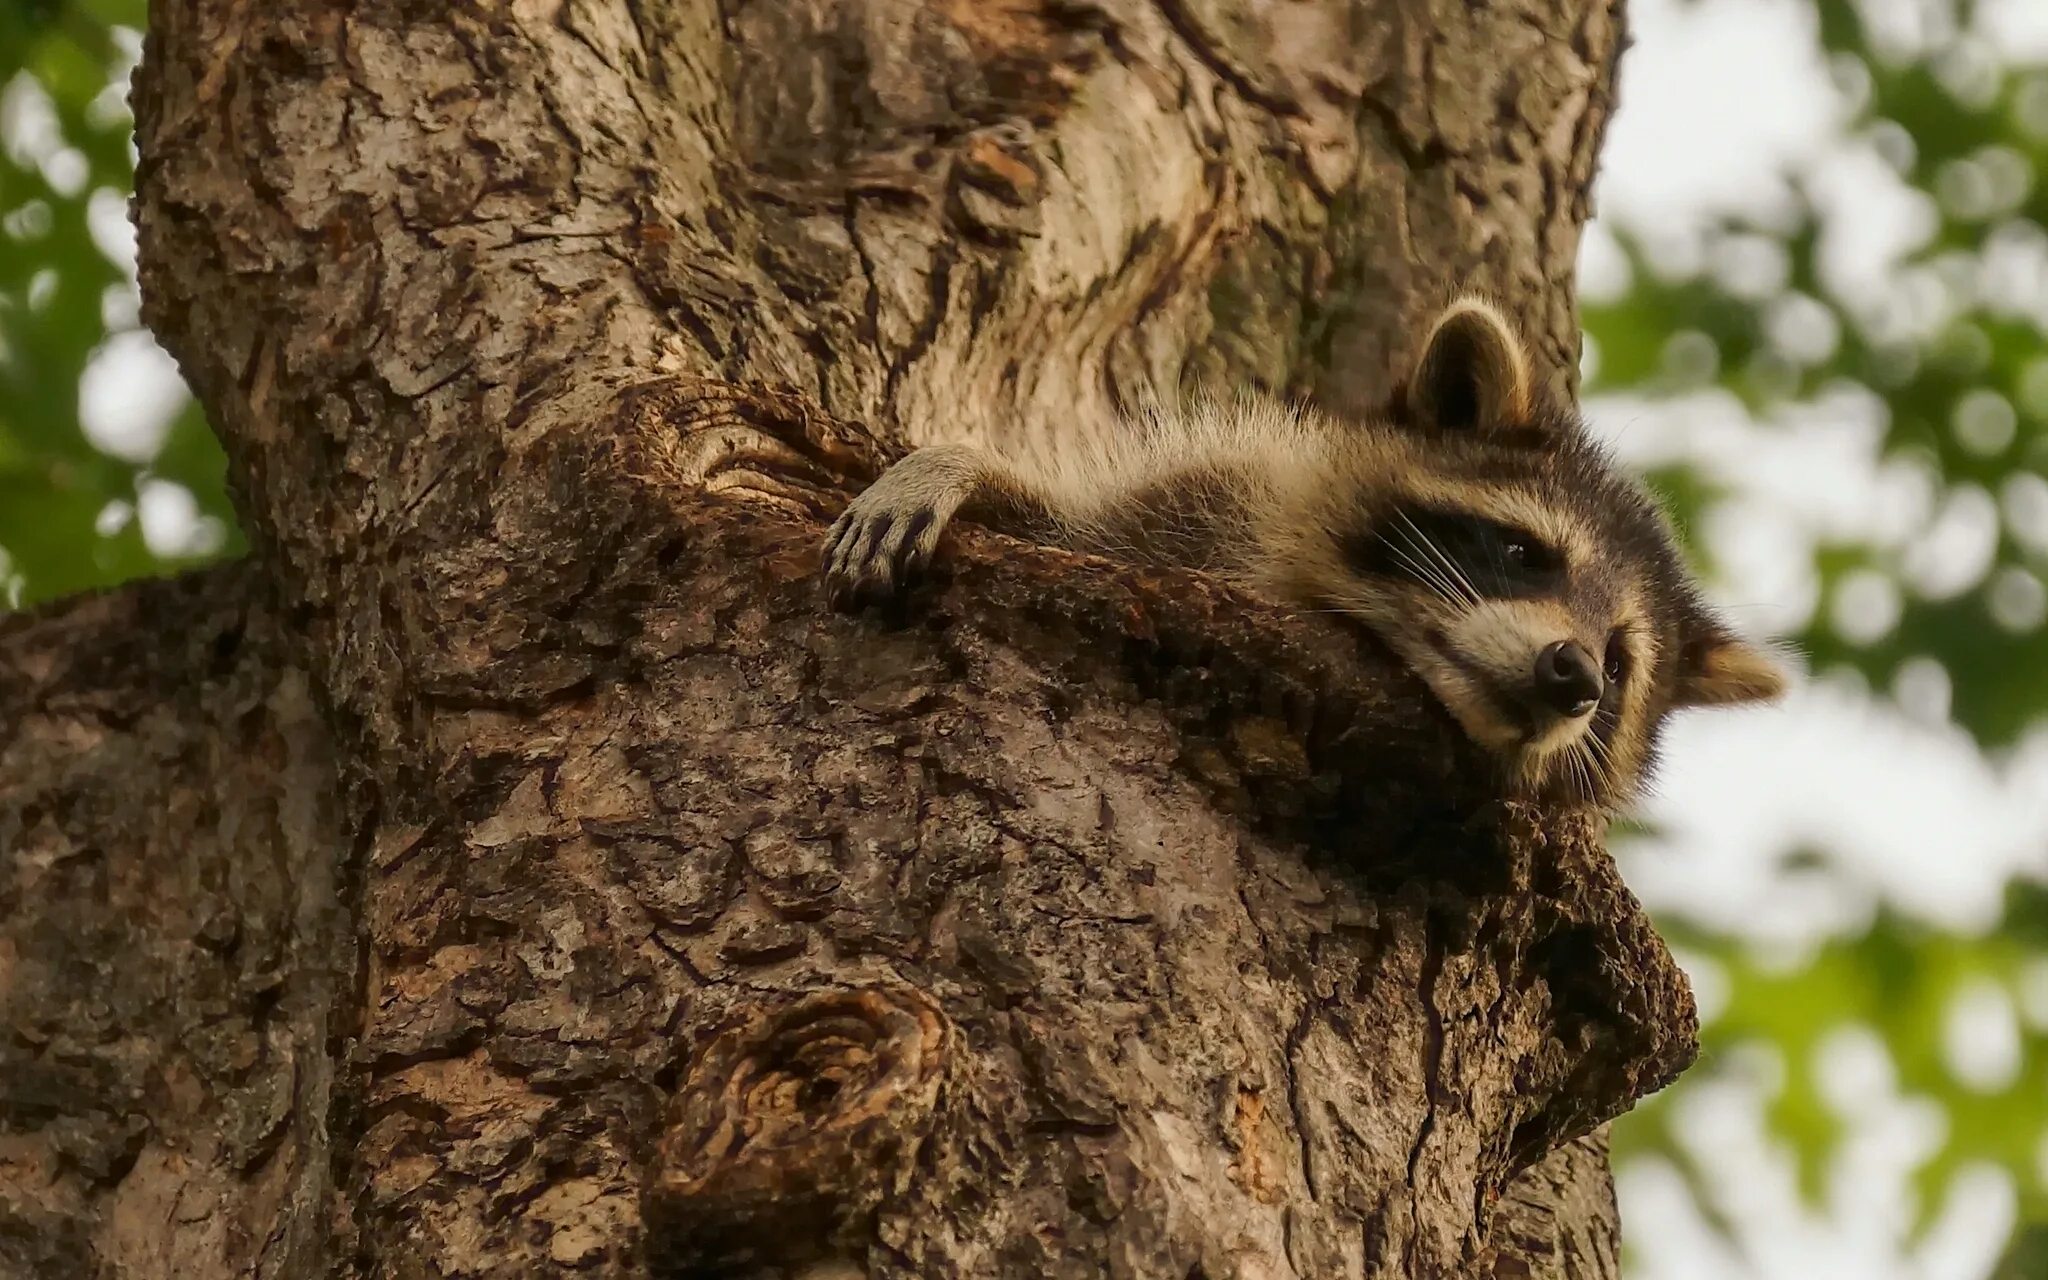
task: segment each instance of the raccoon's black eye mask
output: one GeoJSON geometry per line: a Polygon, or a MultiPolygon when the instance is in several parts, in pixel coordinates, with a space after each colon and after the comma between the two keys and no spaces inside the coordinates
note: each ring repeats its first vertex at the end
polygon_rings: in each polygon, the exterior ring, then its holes
{"type": "Polygon", "coordinates": [[[1469,513],[1409,504],[1395,509],[1350,541],[1345,551],[1353,567],[1363,575],[1410,580],[1455,597],[1471,593],[1490,599],[1526,597],[1557,591],[1566,565],[1557,549],[1526,530],[1469,513]]]}

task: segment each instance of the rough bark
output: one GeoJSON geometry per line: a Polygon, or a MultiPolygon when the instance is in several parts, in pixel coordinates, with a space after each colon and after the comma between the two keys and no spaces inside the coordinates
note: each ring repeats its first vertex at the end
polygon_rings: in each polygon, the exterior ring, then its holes
{"type": "Polygon", "coordinates": [[[1691,1057],[1691,998],[1582,816],[1502,805],[1427,694],[1357,634],[1251,603],[1188,575],[1142,573],[968,533],[910,614],[828,617],[811,582],[821,524],[843,492],[908,443],[1071,430],[1143,391],[1197,376],[1309,392],[1342,406],[1381,396],[1417,317],[1457,283],[1492,287],[1540,338],[1553,377],[1571,379],[1570,272],[1619,37],[1612,0],[1344,4],[575,0],[461,7],[163,0],[137,84],[145,303],[221,431],[257,556],[249,565],[59,610],[0,634],[0,834],[10,855],[0,897],[0,1258],[48,1274],[632,1275],[773,1269],[822,1276],[1614,1275],[1615,1229],[1599,1126],[1691,1057]]]}

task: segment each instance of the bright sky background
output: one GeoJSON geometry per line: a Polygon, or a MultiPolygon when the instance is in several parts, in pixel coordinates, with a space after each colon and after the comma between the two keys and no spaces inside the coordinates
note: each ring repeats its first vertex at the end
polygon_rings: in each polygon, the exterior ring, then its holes
{"type": "MultiPolygon", "coordinates": [[[[1858,930],[1880,902],[1954,929],[1981,929],[1995,921],[2004,884],[2019,869],[2048,870],[2048,732],[1994,764],[1946,720],[1946,678],[1931,664],[1877,694],[1837,681],[1808,682],[1779,710],[1689,716],[1676,725],[1660,788],[1645,811],[1665,832],[1626,851],[1625,872],[1646,902],[1756,939],[1791,963],[1829,934],[1858,930]],[[1784,864],[1787,853],[1819,846],[1830,854],[1826,873],[1784,864]]],[[[1781,172],[1809,174],[1825,217],[1822,270],[1858,308],[1892,306],[1903,292],[1898,265],[1932,225],[1924,197],[1904,185],[1874,146],[1842,137],[1850,99],[1817,44],[1811,0],[1629,0],[1637,44],[1629,51],[1581,272],[1589,295],[1626,287],[1626,270],[1606,226],[1623,225],[1670,261],[1700,260],[1700,226],[1713,214],[1738,213],[1770,223],[1789,198],[1781,172]]],[[[1860,1133],[1831,1171],[1824,1210],[1801,1208],[1790,1156],[1762,1119],[1777,1064],[1762,1054],[1691,1093],[1677,1127],[1714,1182],[1710,1195],[1739,1231],[1733,1247],[1711,1228],[1675,1170],[1658,1161],[1623,1170],[1622,1207],[1635,1280],[1981,1280],[1998,1260],[2014,1221],[2015,1191],[1999,1170],[1972,1171],[1954,1187],[1930,1237],[1907,1245],[1908,1171],[1941,1140],[1941,1116],[1898,1094],[1883,1045],[1868,1033],[1842,1033],[1827,1053],[1829,1100],[1860,1133]]],[[[1725,574],[1715,593],[1742,626],[1762,634],[1797,628],[1818,606],[1810,552],[1819,538],[1855,535],[1886,546],[1923,548],[1906,562],[1913,582],[1953,590],[1982,580],[2000,512],[1998,497],[1942,505],[1924,474],[1876,456],[1882,406],[1848,393],[1788,414],[1797,430],[1754,422],[1732,398],[1706,392],[1671,404],[1607,398],[1586,406],[1597,430],[1639,464],[1687,457],[1737,494],[1703,531],[1725,574]]],[[[2015,1008],[1990,989],[1955,1010],[1950,1059],[1990,1081],[2017,1061],[2015,1008]]],[[[1993,0],[1983,5],[1984,48],[2008,59],[2048,63],[2048,0],[1993,0]]],[[[1921,0],[1866,0],[1859,6],[1892,47],[1913,51],[1946,32],[1921,0]]],[[[2048,252],[2013,270],[2015,308],[2048,318],[2048,252]]],[[[2003,497],[2005,518],[2048,537],[2048,495],[2021,484],[2003,497]]],[[[1881,630],[1897,608],[1896,587],[1875,581],[1843,603],[1881,630]]],[[[1694,967],[1704,1012],[1712,1015],[1716,974],[1694,967]]],[[[1707,269],[1739,275],[1747,264],[1731,258],[1707,269]]],[[[2013,607],[2039,610],[2038,590],[2013,607]]]]}

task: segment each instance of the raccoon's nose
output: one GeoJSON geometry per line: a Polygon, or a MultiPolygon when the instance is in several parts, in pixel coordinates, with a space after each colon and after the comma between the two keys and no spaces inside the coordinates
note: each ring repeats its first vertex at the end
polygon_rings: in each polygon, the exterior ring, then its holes
{"type": "Polygon", "coordinates": [[[1533,673],[1535,694],[1543,703],[1566,717],[1576,718],[1587,714],[1597,705],[1604,689],[1601,673],[1590,654],[1574,641],[1562,641],[1549,646],[1538,654],[1533,673]]]}

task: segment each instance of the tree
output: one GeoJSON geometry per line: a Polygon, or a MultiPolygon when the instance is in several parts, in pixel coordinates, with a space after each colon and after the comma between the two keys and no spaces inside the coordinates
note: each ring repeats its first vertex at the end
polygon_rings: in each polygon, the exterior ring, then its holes
{"type": "Polygon", "coordinates": [[[1616,1237],[1601,1126],[1691,1058],[1691,996],[1582,816],[1500,804],[1421,687],[1368,642],[1182,575],[1137,572],[968,533],[914,618],[828,618],[811,583],[822,517],[901,446],[1025,431],[1194,376],[1370,404],[1425,314],[1453,284],[1490,286],[1520,315],[1558,386],[1573,379],[1572,269],[1620,38],[1617,4],[1091,4],[575,3],[500,9],[189,0],[156,7],[135,95],[144,312],[196,391],[224,444],[251,560],[10,620],[0,632],[0,830],[8,846],[0,1256],[31,1274],[617,1274],[804,1266],[806,1275],[1613,1275],[1616,1237]]]}

